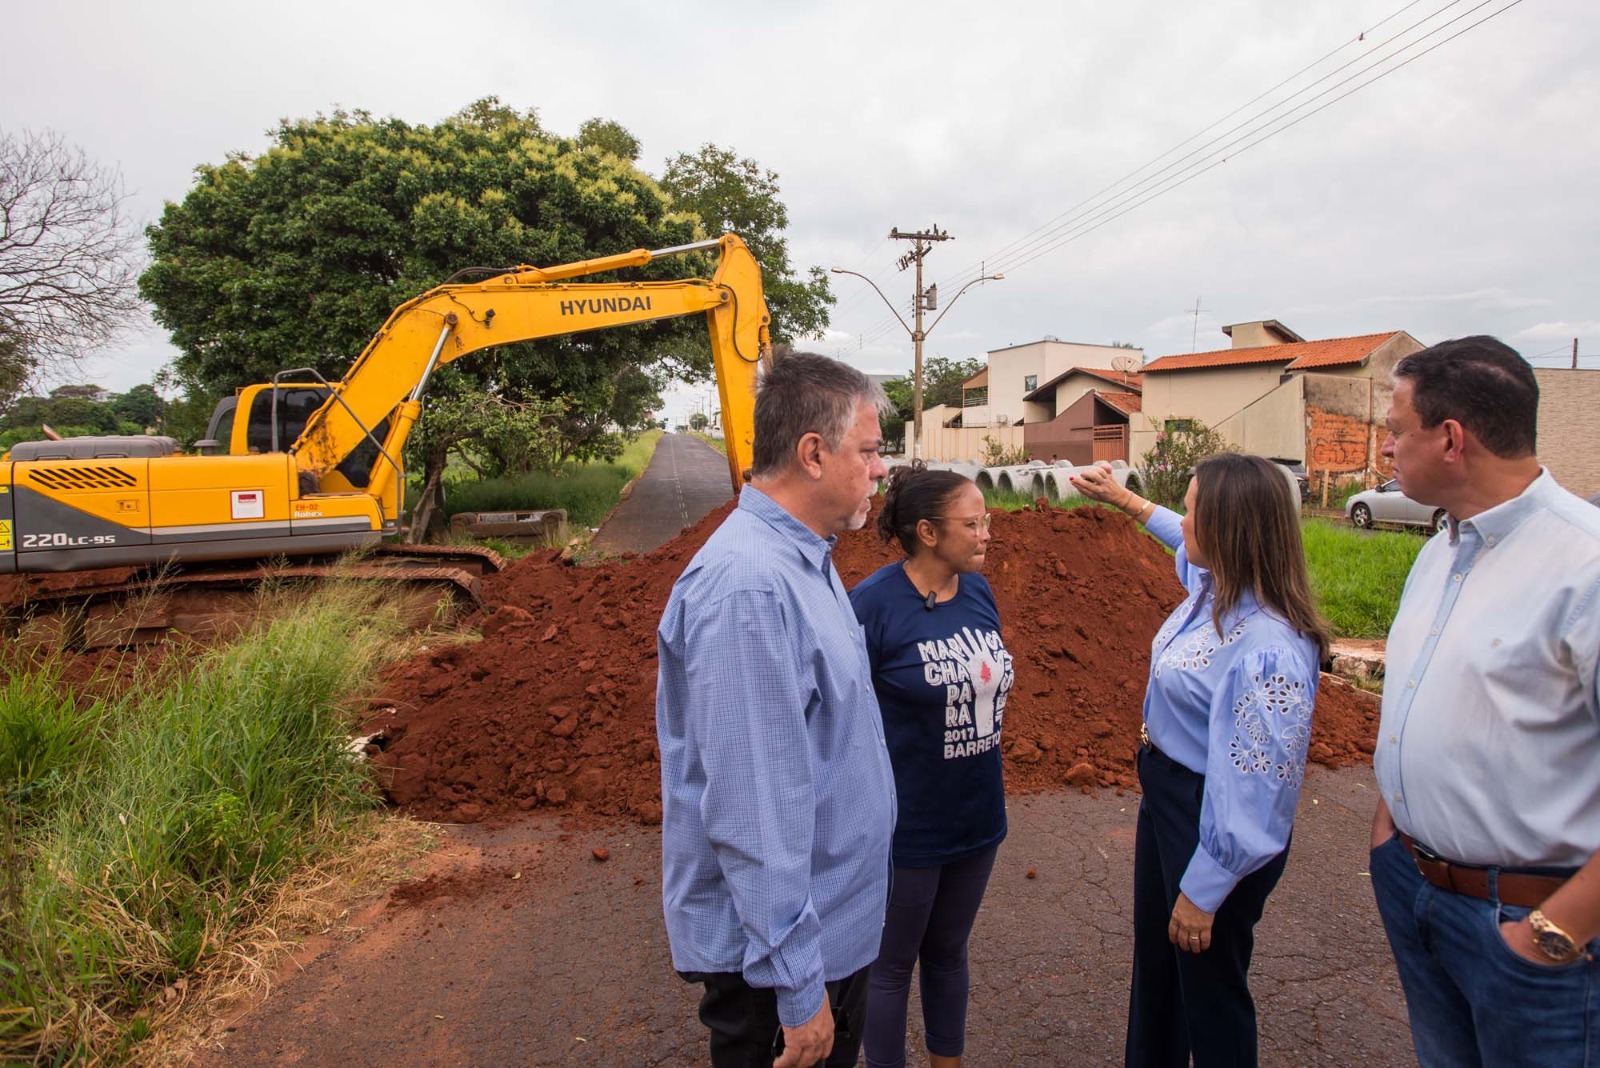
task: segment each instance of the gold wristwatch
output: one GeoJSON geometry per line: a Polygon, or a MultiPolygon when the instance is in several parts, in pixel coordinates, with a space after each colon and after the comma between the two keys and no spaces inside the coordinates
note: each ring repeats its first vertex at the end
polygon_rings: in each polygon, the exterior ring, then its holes
{"type": "Polygon", "coordinates": [[[1527,917],[1532,930],[1534,943],[1539,953],[1554,963],[1568,963],[1582,954],[1583,950],[1565,931],[1547,918],[1537,907],[1527,917]]]}

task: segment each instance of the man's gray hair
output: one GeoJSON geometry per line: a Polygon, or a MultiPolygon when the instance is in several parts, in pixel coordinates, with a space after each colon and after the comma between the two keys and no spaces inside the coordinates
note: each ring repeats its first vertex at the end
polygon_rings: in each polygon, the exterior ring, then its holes
{"type": "Polygon", "coordinates": [[[865,400],[881,413],[890,407],[882,388],[861,372],[839,361],[814,353],[790,352],[774,356],[773,365],[758,382],[755,408],[752,477],[762,477],[780,473],[794,460],[796,444],[808,433],[818,433],[830,449],[836,449],[856,417],[859,404],[865,400]]]}

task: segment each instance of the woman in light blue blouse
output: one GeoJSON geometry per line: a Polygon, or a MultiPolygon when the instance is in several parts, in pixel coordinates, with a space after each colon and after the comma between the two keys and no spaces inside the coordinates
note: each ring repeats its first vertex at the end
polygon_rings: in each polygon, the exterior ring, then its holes
{"type": "Polygon", "coordinates": [[[1138,761],[1142,794],[1136,834],[1133,974],[1125,1058],[1131,1068],[1197,1066],[1256,1064],[1256,1017],[1247,979],[1255,925],[1285,866],[1293,818],[1304,773],[1320,664],[1327,653],[1327,629],[1313,605],[1300,535],[1298,505],[1280,468],[1261,457],[1227,453],[1200,462],[1189,485],[1182,518],[1116,484],[1107,467],[1092,469],[1072,479],[1085,496],[1119,506],[1175,551],[1177,575],[1189,593],[1154,637],[1138,761]]]}

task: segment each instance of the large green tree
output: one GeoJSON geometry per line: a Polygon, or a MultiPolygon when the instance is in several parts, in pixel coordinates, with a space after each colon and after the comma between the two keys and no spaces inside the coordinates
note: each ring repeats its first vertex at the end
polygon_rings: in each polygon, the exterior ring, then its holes
{"type": "Polygon", "coordinates": [[[125,393],[115,396],[111,401],[111,408],[119,422],[128,423],[143,427],[157,426],[163,412],[164,402],[152,384],[141,384],[133,387],[125,393]]]}
{"type": "Polygon", "coordinates": [[[820,336],[828,324],[828,309],[834,301],[825,268],[812,265],[802,276],[791,266],[784,232],[788,225],[787,211],[779,195],[778,175],[750,158],[740,158],[735,151],[708,143],[694,153],[682,153],[668,160],[661,183],[679,209],[697,214],[709,237],[732,231],[745,241],[762,267],[764,292],[773,317],[772,334],[776,343],[820,336]]]}
{"type": "MultiPolygon", "coordinates": [[[[924,409],[943,404],[960,408],[963,403],[962,383],[984,368],[985,362],[979,359],[954,360],[942,357],[932,357],[924,360],[924,409]]],[[[914,398],[914,385],[912,377],[910,373],[903,377],[886,380],[883,385],[886,394],[901,419],[909,419],[912,413],[914,398]]]]}
{"type": "Polygon", "coordinates": [[[0,412],[10,406],[25,385],[32,370],[32,363],[27,357],[23,340],[7,330],[4,324],[0,322],[0,412]]]}
{"type": "MultiPolygon", "coordinates": [[[[962,383],[985,367],[982,359],[955,360],[937,356],[924,359],[924,409],[943,404],[960,408],[963,403],[962,383]]],[[[914,408],[914,385],[912,373],[885,381],[881,385],[894,410],[881,416],[880,422],[885,438],[898,441],[903,438],[905,425],[910,422],[914,408]]]]}
{"type": "MultiPolygon", "coordinates": [[[[337,380],[395,306],[466,268],[561,263],[641,247],[661,247],[693,240],[696,220],[677,213],[655,181],[618,155],[546,133],[533,111],[518,112],[489,97],[434,126],[417,125],[356,111],[279,124],[268,151],[198,168],[194,188],[147,230],[153,259],[139,286],[178,348],[175,375],[189,391],[217,396],[286,368],[309,366],[337,380]]],[[[465,359],[456,389],[492,393],[510,404],[560,398],[566,455],[601,455],[615,447],[615,431],[642,426],[670,369],[652,367],[653,352],[686,336],[699,324],[678,320],[505,346],[465,359]]],[[[665,279],[706,273],[704,257],[669,258],[632,272],[634,278],[665,279]]]]}

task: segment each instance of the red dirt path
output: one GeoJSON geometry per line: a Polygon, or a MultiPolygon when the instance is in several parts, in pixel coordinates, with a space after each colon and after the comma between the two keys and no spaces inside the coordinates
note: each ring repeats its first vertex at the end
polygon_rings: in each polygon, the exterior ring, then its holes
{"type": "MultiPolygon", "coordinates": [[[[438,648],[392,670],[384,689],[387,706],[369,725],[389,734],[388,748],[376,758],[392,800],[425,818],[456,822],[506,819],[540,807],[659,822],[659,768],[654,726],[655,629],[673,582],[730,509],[731,502],[650,554],[598,567],[571,567],[547,554],[529,558],[484,582],[484,600],[500,607],[484,622],[482,642],[438,648]]],[[[1062,786],[1135,786],[1133,763],[1151,638],[1182,595],[1168,555],[1127,517],[1101,508],[995,513],[985,571],[996,595],[1007,645],[1015,659],[1016,683],[1008,701],[1003,749],[1008,792],[1021,793],[1062,786]]],[[[1373,750],[1378,710],[1373,697],[1325,674],[1318,694],[1311,759],[1332,768],[1363,762],[1373,750]]],[[[897,555],[879,542],[870,529],[841,536],[834,559],[847,588],[897,555]]]]}

